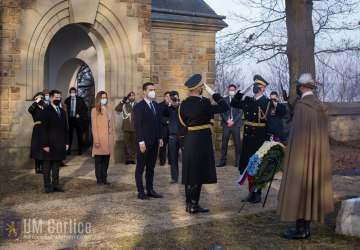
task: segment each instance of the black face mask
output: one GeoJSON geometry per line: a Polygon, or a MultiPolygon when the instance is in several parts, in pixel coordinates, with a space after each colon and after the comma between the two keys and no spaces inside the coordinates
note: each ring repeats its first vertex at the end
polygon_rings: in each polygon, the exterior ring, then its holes
{"type": "Polygon", "coordinates": [[[259,86],[255,85],[253,87],[253,93],[256,94],[261,91],[261,88],[259,86]]]}
{"type": "Polygon", "coordinates": [[[296,88],[296,93],[299,97],[300,95],[301,97],[302,93],[300,89],[301,85],[297,85],[296,88]]]}
{"type": "Polygon", "coordinates": [[[59,106],[61,101],[62,100],[54,100],[53,102],[55,106],[59,106]]]}

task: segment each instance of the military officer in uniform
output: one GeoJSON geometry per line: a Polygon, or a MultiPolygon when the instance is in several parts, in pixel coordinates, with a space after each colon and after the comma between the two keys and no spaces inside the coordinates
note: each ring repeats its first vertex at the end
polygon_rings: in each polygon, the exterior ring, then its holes
{"type": "Polygon", "coordinates": [[[123,100],[117,105],[115,109],[117,112],[121,112],[121,116],[123,120],[122,127],[124,137],[125,149],[125,165],[134,164],[135,164],[136,150],[135,136],[134,113],[134,108],[137,103],[135,100],[135,94],[133,91],[129,92],[127,96],[123,98],[123,100]]]}
{"type": "Polygon", "coordinates": [[[210,121],[214,114],[226,112],[228,107],[223,98],[206,85],[201,82],[202,78],[201,74],[196,74],[186,81],[185,86],[190,90],[190,95],[186,100],[182,102],[179,108],[179,119],[182,125],[187,128],[184,144],[182,166],[182,182],[185,186],[186,204],[186,211],[193,214],[198,213],[208,212],[209,209],[200,207],[198,203],[199,201],[202,184],[207,184],[216,183],[217,179],[215,165],[210,121]],[[218,105],[212,105],[209,99],[202,96],[202,92],[204,87],[213,98],[218,105]]]}
{"type": "Polygon", "coordinates": [[[42,174],[43,170],[42,171],[43,155],[43,148],[41,142],[41,116],[43,112],[44,108],[48,105],[45,102],[44,95],[42,92],[38,92],[33,98],[34,102],[28,109],[28,111],[32,116],[34,122],[34,126],[33,128],[31,141],[30,158],[35,160],[35,173],[40,174],[42,174]]]}
{"type": "MultiPolygon", "coordinates": [[[[269,84],[260,75],[255,75],[253,79],[254,83],[245,90],[237,92],[230,104],[232,107],[242,109],[244,114],[245,120],[242,148],[239,169],[241,175],[246,167],[250,158],[262,145],[269,137],[267,133],[267,120],[270,110],[274,108],[272,101],[264,95],[266,88],[269,84]],[[245,94],[252,85],[253,87],[254,98],[247,96],[243,99],[245,94]]],[[[248,175],[249,191],[251,194],[247,201],[253,203],[257,203],[261,202],[261,190],[256,190],[254,187],[254,178],[248,175]]],[[[277,115],[282,116],[286,114],[279,114],[283,109],[276,109],[277,115]]]]}

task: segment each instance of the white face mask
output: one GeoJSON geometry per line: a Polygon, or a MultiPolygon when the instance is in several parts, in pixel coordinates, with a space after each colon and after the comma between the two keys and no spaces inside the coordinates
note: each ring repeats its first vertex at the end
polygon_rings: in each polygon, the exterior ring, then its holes
{"type": "Polygon", "coordinates": [[[50,101],[50,96],[49,95],[45,95],[45,99],[46,101],[50,101]]]}
{"type": "Polygon", "coordinates": [[[101,103],[102,105],[106,105],[108,101],[107,99],[101,99],[101,103]]]}
{"type": "Polygon", "coordinates": [[[153,91],[155,90],[151,91],[148,93],[148,97],[151,99],[155,99],[156,95],[155,91],[153,91]]]}
{"type": "Polygon", "coordinates": [[[71,93],[70,95],[71,97],[75,97],[76,95],[76,93],[71,93]]]}
{"type": "Polygon", "coordinates": [[[236,92],[234,91],[229,91],[229,96],[233,97],[234,96],[236,92]]]}

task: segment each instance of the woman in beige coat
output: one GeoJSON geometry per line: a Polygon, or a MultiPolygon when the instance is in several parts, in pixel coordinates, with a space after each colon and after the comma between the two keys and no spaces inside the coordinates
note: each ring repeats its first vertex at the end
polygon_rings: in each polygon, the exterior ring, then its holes
{"type": "Polygon", "coordinates": [[[110,154],[114,153],[115,138],[114,121],[112,113],[107,107],[107,101],[108,103],[107,94],[104,90],[97,93],[95,101],[95,106],[91,112],[91,118],[93,139],[93,143],[92,154],[95,159],[95,173],[97,181],[97,184],[109,184],[107,181],[107,172],[109,164],[110,154]]]}

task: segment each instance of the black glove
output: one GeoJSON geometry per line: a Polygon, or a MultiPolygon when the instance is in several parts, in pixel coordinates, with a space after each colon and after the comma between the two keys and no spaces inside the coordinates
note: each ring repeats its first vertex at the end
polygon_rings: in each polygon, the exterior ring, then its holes
{"type": "Polygon", "coordinates": [[[122,103],[126,103],[127,99],[127,97],[125,96],[122,101],[122,103]]]}
{"type": "Polygon", "coordinates": [[[38,105],[43,106],[45,103],[42,99],[38,102],[38,105]]]}
{"type": "Polygon", "coordinates": [[[241,93],[240,89],[239,92],[238,90],[233,99],[236,100],[240,101],[244,95],[244,93],[241,93]]]}

